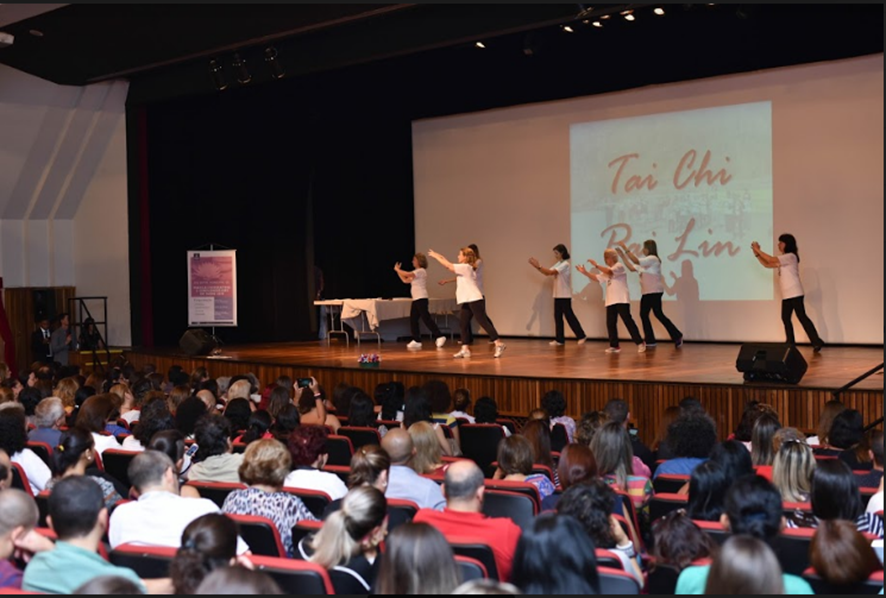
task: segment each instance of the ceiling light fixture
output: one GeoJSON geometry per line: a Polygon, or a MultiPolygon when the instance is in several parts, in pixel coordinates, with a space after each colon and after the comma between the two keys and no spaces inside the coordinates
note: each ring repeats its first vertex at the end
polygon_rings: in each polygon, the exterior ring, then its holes
{"type": "Polygon", "coordinates": [[[246,63],[238,53],[235,53],[232,65],[236,73],[237,81],[241,84],[247,84],[252,81],[252,76],[246,67],[246,63]]]}
{"type": "Polygon", "coordinates": [[[475,43],[475,47],[479,48],[480,49],[485,49],[486,47],[486,45],[482,42],[479,41],[475,43]]]}
{"type": "Polygon", "coordinates": [[[601,28],[603,27],[603,23],[599,21],[594,21],[592,24],[594,27],[601,28]]]}
{"type": "Polygon", "coordinates": [[[620,13],[627,21],[634,21],[635,19],[634,15],[632,10],[628,10],[620,13]]]}
{"type": "Polygon", "coordinates": [[[660,7],[656,7],[653,12],[657,15],[659,16],[663,16],[665,13],[664,9],[660,7]]]}
{"type": "Polygon", "coordinates": [[[224,77],[222,64],[217,59],[212,59],[209,63],[209,70],[214,85],[218,92],[227,89],[228,85],[224,77]]]}
{"type": "Polygon", "coordinates": [[[265,56],[264,60],[269,67],[271,72],[271,76],[275,79],[282,79],[285,75],[285,71],[280,63],[277,50],[273,47],[267,47],[264,52],[265,56]]]}
{"type": "Polygon", "coordinates": [[[574,33],[574,29],[570,26],[568,25],[564,25],[566,26],[562,26],[562,30],[567,33],[574,33]]]}

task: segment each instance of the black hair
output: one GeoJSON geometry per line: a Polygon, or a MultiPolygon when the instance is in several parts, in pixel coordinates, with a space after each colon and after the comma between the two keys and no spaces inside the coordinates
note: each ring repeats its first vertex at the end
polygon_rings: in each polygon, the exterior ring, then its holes
{"type": "Polygon", "coordinates": [[[614,398],[607,402],[603,409],[609,420],[621,424],[625,422],[629,413],[629,408],[627,402],[622,399],[614,398]]]}
{"type": "Polygon", "coordinates": [[[763,477],[755,475],[749,475],[736,480],[728,490],[724,505],[726,514],[730,523],[731,533],[735,535],[746,534],[767,542],[775,538],[780,533],[783,513],[782,497],[779,491],[763,477]]]}
{"type": "Polygon", "coordinates": [[[296,406],[291,404],[284,407],[278,414],[272,425],[270,426],[269,430],[276,439],[286,444],[291,433],[294,429],[300,425],[300,416],[296,406]]]}
{"type": "Polygon", "coordinates": [[[249,400],[242,398],[235,398],[227,403],[223,415],[230,422],[230,428],[232,435],[247,428],[249,418],[252,412],[249,400]]]}
{"type": "Polygon", "coordinates": [[[154,434],[145,448],[149,450],[155,450],[167,455],[175,465],[183,458],[185,450],[185,437],[179,430],[173,429],[167,429],[154,434]]]}
{"type": "Polygon", "coordinates": [[[592,540],[596,547],[609,549],[615,547],[616,543],[612,535],[610,524],[610,515],[613,511],[617,495],[607,483],[599,479],[595,479],[589,482],[571,485],[563,494],[556,508],[558,514],[574,517],[592,540]]]}
{"type": "Polygon", "coordinates": [[[216,399],[220,395],[218,381],[210,377],[209,379],[201,382],[196,390],[198,391],[203,390],[207,390],[211,392],[216,399]]]}
{"type": "Polygon", "coordinates": [[[862,502],[857,480],[849,466],[841,460],[837,459],[819,460],[813,471],[812,482],[811,501],[813,514],[820,520],[840,519],[854,521],[864,512],[864,507],[862,502]]]}
{"type": "Polygon", "coordinates": [[[497,405],[494,399],[487,396],[483,396],[478,399],[474,406],[474,415],[476,423],[484,423],[491,424],[496,423],[498,416],[498,410],[497,405]]]}
{"type": "Polygon", "coordinates": [[[746,475],[750,475],[754,473],[751,454],[743,443],[736,440],[728,440],[715,445],[710,454],[710,460],[718,464],[722,468],[727,479],[734,480],[746,475]]]}
{"type": "Polygon", "coordinates": [[[552,514],[542,514],[534,519],[530,528],[524,530],[518,542],[513,561],[512,582],[526,594],[566,594],[581,595],[601,593],[594,544],[574,517],[552,514]]]}
{"type": "Polygon", "coordinates": [[[238,526],[235,521],[221,513],[210,513],[197,518],[187,525],[182,534],[180,547],[170,565],[170,575],[176,594],[192,594],[208,574],[217,569],[229,566],[236,553],[238,533],[238,526]]]}
{"type": "Polygon", "coordinates": [[[561,243],[554,246],[553,251],[560,253],[562,260],[566,260],[570,259],[570,255],[565,245],[561,243]]]}
{"type": "Polygon", "coordinates": [[[154,435],[159,432],[175,428],[175,420],[169,411],[167,403],[164,401],[158,400],[150,402],[141,409],[138,422],[133,431],[133,436],[140,442],[143,447],[147,447],[154,435]]]}
{"type": "Polygon", "coordinates": [[[563,394],[557,390],[550,390],[541,398],[541,407],[547,411],[551,418],[559,417],[565,415],[566,404],[566,400],[563,394]]]}
{"type": "Polygon", "coordinates": [[[383,399],[381,413],[382,419],[390,421],[396,421],[397,413],[403,411],[404,407],[405,389],[401,382],[390,382],[386,384],[385,395],[383,399]]]}
{"type": "Polygon", "coordinates": [[[23,410],[16,408],[0,410],[0,449],[2,449],[11,457],[25,448],[27,443],[26,419],[23,410]]]}
{"type": "Polygon", "coordinates": [[[406,428],[419,421],[425,421],[430,422],[432,413],[431,404],[427,391],[423,387],[414,386],[409,388],[405,399],[404,424],[406,428]]]}
{"type": "Polygon", "coordinates": [[[52,527],[60,540],[64,541],[70,539],[84,537],[94,529],[100,512],[105,508],[103,493],[100,486],[93,480],[85,476],[70,476],[60,480],[54,486],[48,500],[48,511],[52,521],[52,527]]]}
{"type": "Polygon", "coordinates": [[[791,234],[784,233],[786,234],[782,234],[778,237],[778,241],[785,243],[784,253],[794,253],[797,257],[798,263],[800,261],[797,244],[795,237],[791,234]]]}
{"type": "Polygon", "coordinates": [[[682,415],[669,426],[667,440],[667,444],[677,458],[695,458],[706,459],[710,454],[712,449],[717,443],[717,434],[715,425],[712,419],[707,415],[696,412],[682,415]]]}
{"type": "Polygon", "coordinates": [[[272,425],[272,420],[270,414],[265,410],[257,410],[251,414],[247,423],[247,427],[241,441],[246,444],[262,438],[272,425]]]}
{"type": "Polygon", "coordinates": [[[724,469],[717,463],[709,460],[696,466],[691,474],[689,486],[689,497],[687,511],[691,519],[706,521],[718,521],[723,512],[725,496],[732,482],[732,478],[728,478],[724,469]]]}
{"type": "Polygon", "coordinates": [[[364,392],[360,389],[350,385],[345,388],[342,388],[340,392],[334,392],[333,397],[333,405],[337,413],[344,415],[350,412],[350,403],[354,395],[358,392],[364,392]]]}
{"type": "Polygon", "coordinates": [[[830,446],[840,449],[849,449],[854,447],[863,439],[864,433],[864,427],[863,418],[860,412],[854,409],[845,409],[835,416],[827,441],[830,446]]]}
{"type": "Polygon", "coordinates": [[[210,457],[221,455],[227,452],[231,431],[230,422],[224,417],[217,414],[207,414],[197,420],[195,427],[195,440],[199,447],[196,456],[196,461],[202,461],[210,457]]]}
{"type": "Polygon", "coordinates": [[[362,390],[358,390],[351,398],[348,415],[348,426],[371,427],[376,419],[373,400],[362,390]]]}
{"type": "Polygon", "coordinates": [[[705,410],[700,400],[693,397],[686,397],[679,402],[679,407],[682,415],[693,413],[705,413],[705,410]]]}
{"type": "Polygon", "coordinates": [[[190,380],[190,376],[183,369],[181,365],[172,365],[168,370],[167,375],[167,379],[173,386],[188,385],[190,380]]]}
{"type": "Polygon", "coordinates": [[[94,448],[95,442],[91,433],[83,428],[74,427],[65,431],[61,434],[58,446],[54,447],[51,457],[51,465],[52,472],[55,477],[61,477],[72,467],[77,464],[81,457],[87,450],[94,448]]]}
{"type": "Polygon", "coordinates": [[[430,402],[432,413],[445,413],[449,411],[452,403],[451,393],[448,385],[442,380],[433,379],[426,381],[422,387],[428,395],[430,402]]]}
{"type": "Polygon", "coordinates": [[[97,392],[95,388],[91,386],[82,386],[75,392],[75,405],[78,407],[83,406],[82,405],[88,398],[97,394],[97,392]]]}
{"type": "Polygon", "coordinates": [[[196,421],[206,413],[206,405],[198,398],[191,396],[182,401],[176,410],[175,415],[175,425],[186,437],[194,433],[196,421]]]}
{"type": "Polygon", "coordinates": [[[471,392],[466,388],[457,388],[453,393],[453,406],[455,410],[467,412],[471,405],[471,392]]]}
{"type": "Polygon", "coordinates": [[[33,416],[37,406],[43,398],[43,394],[39,388],[26,386],[19,392],[18,401],[24,408],[26,416],[33,416]]]}

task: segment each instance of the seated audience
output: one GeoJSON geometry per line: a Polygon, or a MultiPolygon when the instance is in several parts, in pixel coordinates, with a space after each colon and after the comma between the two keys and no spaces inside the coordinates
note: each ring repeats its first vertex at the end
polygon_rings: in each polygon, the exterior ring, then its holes
{"type": "Polygon", "coordinates": [[[175,595],[193,594],[202,581],[211,573],[217,569],[235,565],[238,561],[237,551],[238,527],[235,521],[221,514],[212,513],[198,517],[187,525],[182,534],[180,547],[170,565],[170,575],[175,595]]]}
{"type": "Polygon", "coordinates": [[[24,411],[18,403],[5,403],[0,408],[0,447],[9,457],[12,463],[18,464],[27,476],[31,492],[35,496],[44,489],[52,476],[50,469],[32,450],[26,447],[27,439],[27,424],[24,411]]]}
{"type": "Polygon", "coordinates": [[[581,419],[577,424],[574,442],[580,444],[589,446],[594,436],[608,419],[607,415],[602,411],[590,411],[583,414],[581,419]]]}
{"type": "Polygon", "coordinates": [[[406,523],[392,532],[386,540],[386,550],[382,556],[374,594],[387,595],[449,594],[460,584],[460,574],[451,547],[441,533],[429,525],[422,523],[406,523]]]}
{"type": "Polygon", "coordinates": [[[35,428],[28,433],[28,440],[32,442],[42,442],[54,447],[58,445],[61,434],[60,427],[66,426],[66,413],[61,399],[57,397],[49,397],[40,401],[35,410],[33,421],[35,428]]]}
{"type": "MultiPolygon", "coordinates": [[[[181,544],[182,533],[189,523],[202,515],[220,512],[215,503],[208,499],[182,497],[179,493],[179,484],[174,464],[167,455],[158,451],[148,450],[135,456],[129,466],[128,475],[139,496],[138,500],[119,505],[110,517],[109,543],[112,549],[121,544],[128,543],[150,546],[165,546],[178,548],[181,544]]],[[[238,555],[248,551],[248,546],[241,540],[238,546],[238,555]]]]}
{"type": "Polygon", "coordinates": [[[605,481],[619,490],[629,494],[635,508],[640,509],[644,507],[652,494],[652,484],[651,479],[633,474],[633,457],[631,445],[628,433],[620,424],[613,422],[608,422],[594,437],[591,448],[597,463],[598,473],[605,481]]]}
{"type": "Polygon", "coordinates": [[[653,478],[663,474],[686,475],[691,475],[693,469],[708,458],[712,450],[717,443],[717,434],[715,425],[712,419],[705,414],[691,413],[680,417],[668,427],[668,445],[675,456],[661,464],[655,470],[653,478]]]}
{"type": "Polygon", "coordinates": [[[401,499],[413,501],[421,508],[442,509],[446,502],[439,485],[435,482],[416,473],[409,465],[415,453],[414,445],[410,435],[406,430],[401,428],[390,430],[383,440],[381,446],[390,457],[391,464],[387,488],[384,493],[387,498],[401,499]]]}
{"type": "Polygon", "coordinates": [[[41,537],[33,531],[38,522],[39,514],[35,501],[23,491],[16,489],[1,489],[0,494],[0,590],[21,590],[22,584],[22,571],[11,561],[14,551],[26,551],[30,553],[44,549],[52,549],[51,541],[41,537]],[[42,541],[34,544],[34,538],[42,541]]]}
{"type": "Polygon", "coordinates": [[[153,400],[144,406],[140,412],[140,418],[131,435],[123,439],[122,450],[137,452],[145,450],[153,437],[157,433],[175,428],[175,421],[168,409],[167,402],[160,400],[153,400]]]}
{"type": "MultiPolygon", "coordinates": [[[[251,413],[248,420],[245,432],[234,439],[234,444],[248,444],[256,440],[263,439],[274,438],[274,436],[270,431],[273,420],[271,414],[267,411],[259,409],[251,413]]],[[[287,405],[294,408],[292,405],[287,405]]]]}
{"type": "Polygon", "coordinates": [[[468,413],[471,406],[471,396],[470,391],[466,388],[457,388],[453,393],[453,411],[451,411],[449,415],[457,419],[465,419],[468,423],[472,424],[476,423],[475,418],[468,413]]]}
{"type": "MultiPolygon", "coordinates": [[[[412,439],[415,452],[410,462],[410,467],[419,474],[432,474],[441,472],[445,469],[442,460],[442,451],[435,430],[429,422],[419,421],[411,425],[407,430],[412,439]]],[[[352,411],[354,402],[352,401],[352,411]]]]}
{"type": "Polygon", "coordinates": [[[819,525],[811,542],[810,549],[810,561],[817,574],[829,583],[834,592],[852,594],[852,585],[865,581],[876,571],[882,571],[883,566],[871,544],[857,529],[851,521],[839,520],[824,520],[819,525]]]}
{"type": "Polygon", "coordinates": [[[816,434],[806,438],[807,443],[814,448],[827,448],[828,444],[828,437],[835,418],[839,413],[847,408],[838,399],[833,399],[826,402],[820,415],[818,423],[816,427],[816,434]]]}
{"type": "Polygon", "coordinates": [[[446,472],[443,488],[446,499],[446,507],[442,512],[423,507],[413,518],[413,523],[427,523],[439,530],[450,541],[477,541],[488,545],[492,548],[500,579],[510,580],[512,562],[521,531],[513,521],[507,518],[492,518],[485,516],[482,512],[485,490],[483,473],[474,461],[464,460],[452,463],[446,472]]]}
{"type": "Polygon", "coordinates": [[[587,534],[583,532],[579,523],[572,517],[549,513],[538,516],[533,522],[533,526],[523,533],[517,545],[513,561],[513,574],[511,581],[526,594],[549,595],[569,594],[577,595],[600,594],[600,585],[595,553],[595,545],[587,534]]]}
{"type": "Polygon", "coordinates": [[[872,466],[869,460],[868,448],[865,446],[864,425],[863,417],[860,412],[854,409],[845,409],[835,416],[828,438],[828,448],[815,449],[815,454],[821,456],[835,456],[846,463],[853,470],[870,470],[872,466]]]}
{"type": "Polygon", "coordinates": [[[718,554],[714,557],[705,587],[705,595],[779,595],[785,593],[785,585],[783,581],[781,566],[774,552],[765,542],[750,536],[736,535],[727,539],[718,554]]]}
{"type": "MultiPolygon", "coordinates": [[[[313,377],[311,386],[294,390],[295,403],[301,420],[301,424],[306,425],[324,425],[328,426],[332,429],[333,433],[337,433],[342,424],[338,418],[333,414],[327,412],[320,388],[316,380],[313,377]]],[[[342,414],[347,413],[345,410],[342,414]]]]}
{"type": "MultiPolygon", "coordinates": [[[[741,477],[755,474],[750,452],[743,443],[736,440],[727,440],[715,445],[711,451],[709,460],[719,465],[724,471],[727,478],[733,481],[741,477]]],[[[685,491],[688,492],[688,485],[685,491]]]]}
{"type": "Polygon", "coordinates": [[[239,469],[243,461],[243,454],[233,452],[233,445],[231,441],[231,428],[229,420],[222,415],[214,414],[207,414],[198,420],[195,429],[195,441],[199,448],[195,456],[194,463],[189,470],[188,479],[192,481],[220,482],[235,483],[240,482],[239,469]]]}
{"type": "Polygon", "coordinates": [[[181,401],[174,411],[170,409],[174,414],[177,429],[183,433],[187,439],[193,439],[196,423],[200,418],[207,414],[206,406],[198,397],[190,396],[181,401]]]}
{"type": "Polygon", "coordinates": [[[542,500],[554,494],[555,490],[553,482],[544,474],[533,474],[532,469],[535,462],[533,448],[529,441],[524,436],[516,435],[499,441],[497,454],[498,466],[493,479],[501,479],[509,481],[525,482],[534,485],[537,489],[542,500]]]}
{"type": "Polygon", "coordinates": [[[550,418],[549,425],[551,430],[557,424],[563,425],[566,430],[567,436],[567,443],[573,442],[576,426],[575,420],[565,414],[567,404],[564,396],[559,390],[550,390],[541,398],[541,407],[546,411],[550,418]]]}
{"type": "Polygon", "coordinates": [[[92,433],[96,449],[100,454],[109,448],[120,449],[121,445],[115,437],[106,433],[106,427],[109,422],[116,420],[119,413],[117,405],[119,398],[115,395],[107,393],[90,397],[83,404],[78,413],[76,425],[92,433]]]}
{"type": "Polygon", "coordinates": [[[553,473],[555,486],[560,484],[557,468],[554,465],[551,447],[551,442],[550,427],[540,420],[529,420],[523,427],[520,433],[521,436],[528,440],[532,448],[534,458],[534,462],[549,467],[553,473]]]}
{"type": "MultiPolygon", "coordinates": [[[[175,415],[178,422],[178,410],[185,401],[191,398],[203,405],[203,413],[206,409],[206,405],[199,399],[192,397],[191,390],[188,385],[175,385],[168,393],[167,400],[169,408],[169,411],[175,415]]],[[[191,423],[192,427],[198,416],[193,416],[191,423]]],[[[199,415],[203,415],[202,411],[199,415]]]]}
{"type": "Polygon", "coordinates": [[[293,431],[300,426],[300,417],[298,409],[295,405],[289,405],[283,407],[271,425],[268,430],[272,437],[285,444],[288,444],[289,438],[293,431]]]}
{"type": "MultiPolygon", "coordinates": [[[[655,460],[653,452],[643,444],[638,435],[629,433],[632,445],[632,449],[634,456],[634,474],[651,478],[651,470],[650,468],[654,466],[655,460]]],[[[628,431],[631,418],[631,414],[627,402],[618,398],[609,400],[603,410],[609,422],[610,420],[620,424],[628,431]]]]}
{"type": "MultiPolygon", "coordinates": [[[[427,391],[423,388],[415,386],[408,389],[405,400],[404,418],[403,423],[407,429],[416,422],[423,421],[429,423],[433,427],[442,451],[443,455],[448,456],[454,455],[453,446],[448,440],[442,427],[447,423],[441,424],[433,420],[430,398],[427,391]]],[[[453,424],[456,421],[452,419],[453,424]]]]}
{"type": "Polygon", "coordinates": [[[884,434],[883,430],[875,430],[871,433],[870,440],[870,451],[869,455],[872,465],[871,471],[861,475],[857,475],[860,488],[876,488],[880,483],[883,478],[884,472],[884,434]]]}
{"type": "Polygon", "coordinates": [[[692,520],[711,521],[719,521],[723,513],[725,497],[728,490],[734,480],[727,477],[726,473],[720,465],[710,461],[706,461],[694,469],[689,482],[689,496],[687,508],[687,513],[692,520]]]}
{"type": "Polygon", "coordinates": [[[370,592],[378,572],[378,547],[387,534],[387,505],[384,495],[378,490],[370,486],[360,486],[348,492],[342,502],[341,508],[327,518],[319,532],[300,541],[298,548],[301,557],[329,570],[331,580],[337,594],[360,594],[370,592]]]}
{"type": "MultiPolygon", "coordinates": [[[[561,487],[564,492],[572,486],[592,482],[597,479],[597,465],[593,453],[587,445],[576,443],[567,444],[561,453],[557,468],[561,487]]],[[[556,507],[561,495],[554,493],[542,500],[541,511],[552,510],[556,507]]],[[[581,435],[577,432],[577,440],[581,435]]]]}
{"type": "Polygon", "coordinates": [[[333,500],[344,497],[347,493],[347,488],[340,478],[334,473],[322,471],[327,462],[326,443],[328,435],[326,429],[320,426],[310,425],[301,425],[292,432],[288,440],[288,446],[291,456],[293,470],[285,477],[284,486],[289,487],[323,491],[333,500]]]}
{"type": "Polygon", "coordinates": [[[693,562],[698,560],[711,558],[717,552],[717,546],[710,536],[699,528],[690,518],[684,509],[678,509],[658,519],[652,524],[654,561],[652,567],[667,566],[673,568],[679,573],[693,562]]]}
{"type": "MultiPolygon", "coordinates": [[[[782,427],[777,416],[771,413],[763,413],[756,421],[752,430],[751,439],[751,451],[752,461],[755,468],[766,467],[771,467],[774,459],[773,440],[776,433],[782,427]]],[[[758,474],[771,479],[771,469],[769,476],[758,472],[758,474]]]]}
{"type": "Polygon", "coordinates": [[[405,388],[401,382],[392,382],[386,383],[381,399],[381,409],[379,415],[379,420],[392,421],[403,421],[404,411],[405,388]]]}
{"type": "Polygon", "coordinates": [[[803,440],[789,440],[781,444],[775,456],[772,472],[772,482],[780,492],[784,501],[789,502],[804,503],[809,501],[811,494],[812,478],[816,464],[812,448],[803,440]]]}
{"type": "Polygon", "coordinates": [[[271,576],[265,573],[249,569],[241,566],[219,568],[208,574],[195,591],[194,595],[204,595],[217,596],[221,594],[239,595],[243,596],[252,595],[280,595],[285,594],[271,576]]]}
{"type": "MultiPolygon", "coordinates": [[[[496,402],[493,398],[484,396],[478,399],[474,407],[475,424],[497,424],[497,420],[499,416],[496,402]]],[[[505,437],[509,437],[512,433],[506,426],[502,426],[505,437]]]]}
{"type": "Polygon", "coordinates": [[[23,590],[34,592],[67,594],[94,578],[103,575],[113,575],[127,578],[145,591],[148,587],[157,588],[168,585],[168,579],[144,582],[130,569],[112,565],[98,554],[98,548],[108,527],[108,514],[100,487],[92,481],[83,477],[75,476],[60,481],[49,498],[47,523],[59,538],[54,549],[40,552],[32,557],[25,570],[22,585],[23,590]]]}
{"type": "MultiPolygon", "coordinates": [[[[431,423],[449,427],[454,439],[452,443],[453,447],[460,447],[460,436],[457,420],[449,412],[452,401],[452,396],[448,386],[444,381],[431,379],[427,381],[422,387],[426,392],[430,401],[431,411],[431,423]]],[[[453,454],[459,454],[459,451],[453,450],[453,454]]]]}
{"type": "Polygon", "coordinates": [[[292,404],[292,396],[291,394],[294,388],[277,385],[271,390],[266,411],[273,420],[282,409],[287,406],[292,404]]]}
{"type": "Polygon", "coordinates": [[[182,497],[193,498],[201,498],[198,490],[192,486],[186,485],[188,471],[190,467],[190,458],[186,453],[184,438],[181,432],[175,429],[171,429],[155,433],[146,449],[158,451],[167,455],[174,464],[174,471],[179,481],[179,493],[182,497]]]}
{"type": "Polygon", "coordinates": [[[301,520],[316,520],[299,497],[282,490],[286,476],[290,473],[291,457],[288,449],[279,441],[272,439],[257,440],[247,446],[239,472],[241,482],[248,485],[247,489],[233,491],[226,497],[222,509],[224,513],[265,517],[271,520],[277,528],[288,556],[293,557],[292,527],[301,520]]]}
{"type": "Polygon", "coordinates": [[[54,477],[47,482],[46,489],[52,491],[53,487],[62,479],[74,476],[86,476],[97,484],[101,489],[104,499],[105,506],[110,512],[118,501],[122,500],[129,493],[118,481],[116,485],[107,478],[111,476],[87,475],[87,468],[92,467],[95,461],[94,437],[88,432],[75,427],[64,432],[59,443],[53,452],[51,462],[54,477]]]}
{"type": "Polygon", "coordinates": [[[753,429],[757,419],[766,413],[775,415],[775,411],[767,404],[755,400],[747,402],[740,421],[732,437],[732,439],[742,442],[749,452],[752,450],[751,442],[753,429]]]}
{"type": "MultiPolygon", "coordinates": [[[[376,417],[375,410],[375,406],[372,399],[364,392],[361,389],[352,396],[349,408],[347,425],[353,427],[375,427],[376,417]]],[[[379,427],[379,433],[382,437],[388,431],[384,427],[384,433],[379,427]]]]}
{"type": "MultiPolygon", "coordinates": [[[[236,399],[227,403],[223,412],[224,417],[229,421],[232,434],[231,438],[238,436],[245,431],[248,425],[249,419],[253,411],[253,403],[245,399],[236,399]]],[[[200,391],[204,393],[209,391],[200,391]]]]}

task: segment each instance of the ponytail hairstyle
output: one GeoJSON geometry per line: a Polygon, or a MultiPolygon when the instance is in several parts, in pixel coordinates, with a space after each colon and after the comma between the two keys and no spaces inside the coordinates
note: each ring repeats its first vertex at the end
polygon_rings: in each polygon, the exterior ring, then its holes
{"type": "Polygon", "coordinates": [[[61,477],[71,468],[75,466],[86,451],[94,447],[94,440],[90,432],[80,427],[74,427],[62,433],[58,446],[54,448],[51,459],[53,476],[57,478],[61,477]]]}
{"type": "Polygon", "coordinates": [[[552,250],[558,252],[561,256],[561,260],[566,260],[570,259],[570,255],[567,248],[564,244],[557,244],[552,250]]]}
{"type": "Polygon", "coordinates": [[[785,245],[784,254],[793,253],[797,256],[798,264],[800,260],[796,240],[794,236],[790,234],[783,234],[778,237],[778,241],[783,242],[785,245]]]}
{"type": "Polygon", "coordinates": [[[182,534],[180,547],[170,565],[170,575],[176,595],[193,594],[204,578],[217,569],[228,567],[236,556],[238,527],[235,521],[221,513],[210,513],[197,518],[188,525],[182,534]]]}
{"type": "Polygon", "coordinates": [[[479,258],[477,254],[471,247],[464,247],[460,249],[465,258],[465,263],[469,264],[475,271],[477,268],[477,262],[479,258]]]}
{"type": "Polygon", "coordinates": [[[361,486],[374,486],[382,473],[391,469],[391,459],[387,452],[379,446],[374,445],[365,445],[355,451],[350,462],[350,473],[348,479],[348,488],[354,488],[361,486]]]}
{"type": "Polygon", "coordinates": [[[387,515],[387,504],[384,494],[376,488],[369,486],[361,486],[350,490],[341,503],[341,508],[326,519],[322,527],[310,543],[314,553],[310,560],[326,569],[341,565],[360,553],[367,542],[372,531],[383,523],[387,515]]]}
{"type": "Polygon", "coordinates": [[[264,434],[268,432],[272,424],[272,417],[267,410],[257,410],[250,415],[247,425],[247,428],[241,440],[245,445],[256,440],[263,438],[264,434]]]}
{"type": "Polygon", "coordinates": [[[649,239],[643,242],[643,246],[646,250],[649,256],[654,256],[660,260],[658,253],[656,240],[649,239]]]}

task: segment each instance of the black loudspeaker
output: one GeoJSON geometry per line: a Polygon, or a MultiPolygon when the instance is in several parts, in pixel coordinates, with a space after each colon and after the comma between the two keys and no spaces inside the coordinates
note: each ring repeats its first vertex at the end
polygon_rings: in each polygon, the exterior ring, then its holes
{"type": "Polygon", "coordinates": [[[744,374],[744,381],[758,381],[781,382],[795,384],[801,380],[808,367],[806,360],[795,346],[787,343],[747,343],[742,345],[736,363],[736,369],[744,374]]]}
{"type": "Polygon", "coordinates": [[[217,347],[217,343],[209,333],[202,329],[188,329],[182,336],[179,342],[180,347],[184,353],[190,356],[197,356],[210,355],[217,347]]]}

